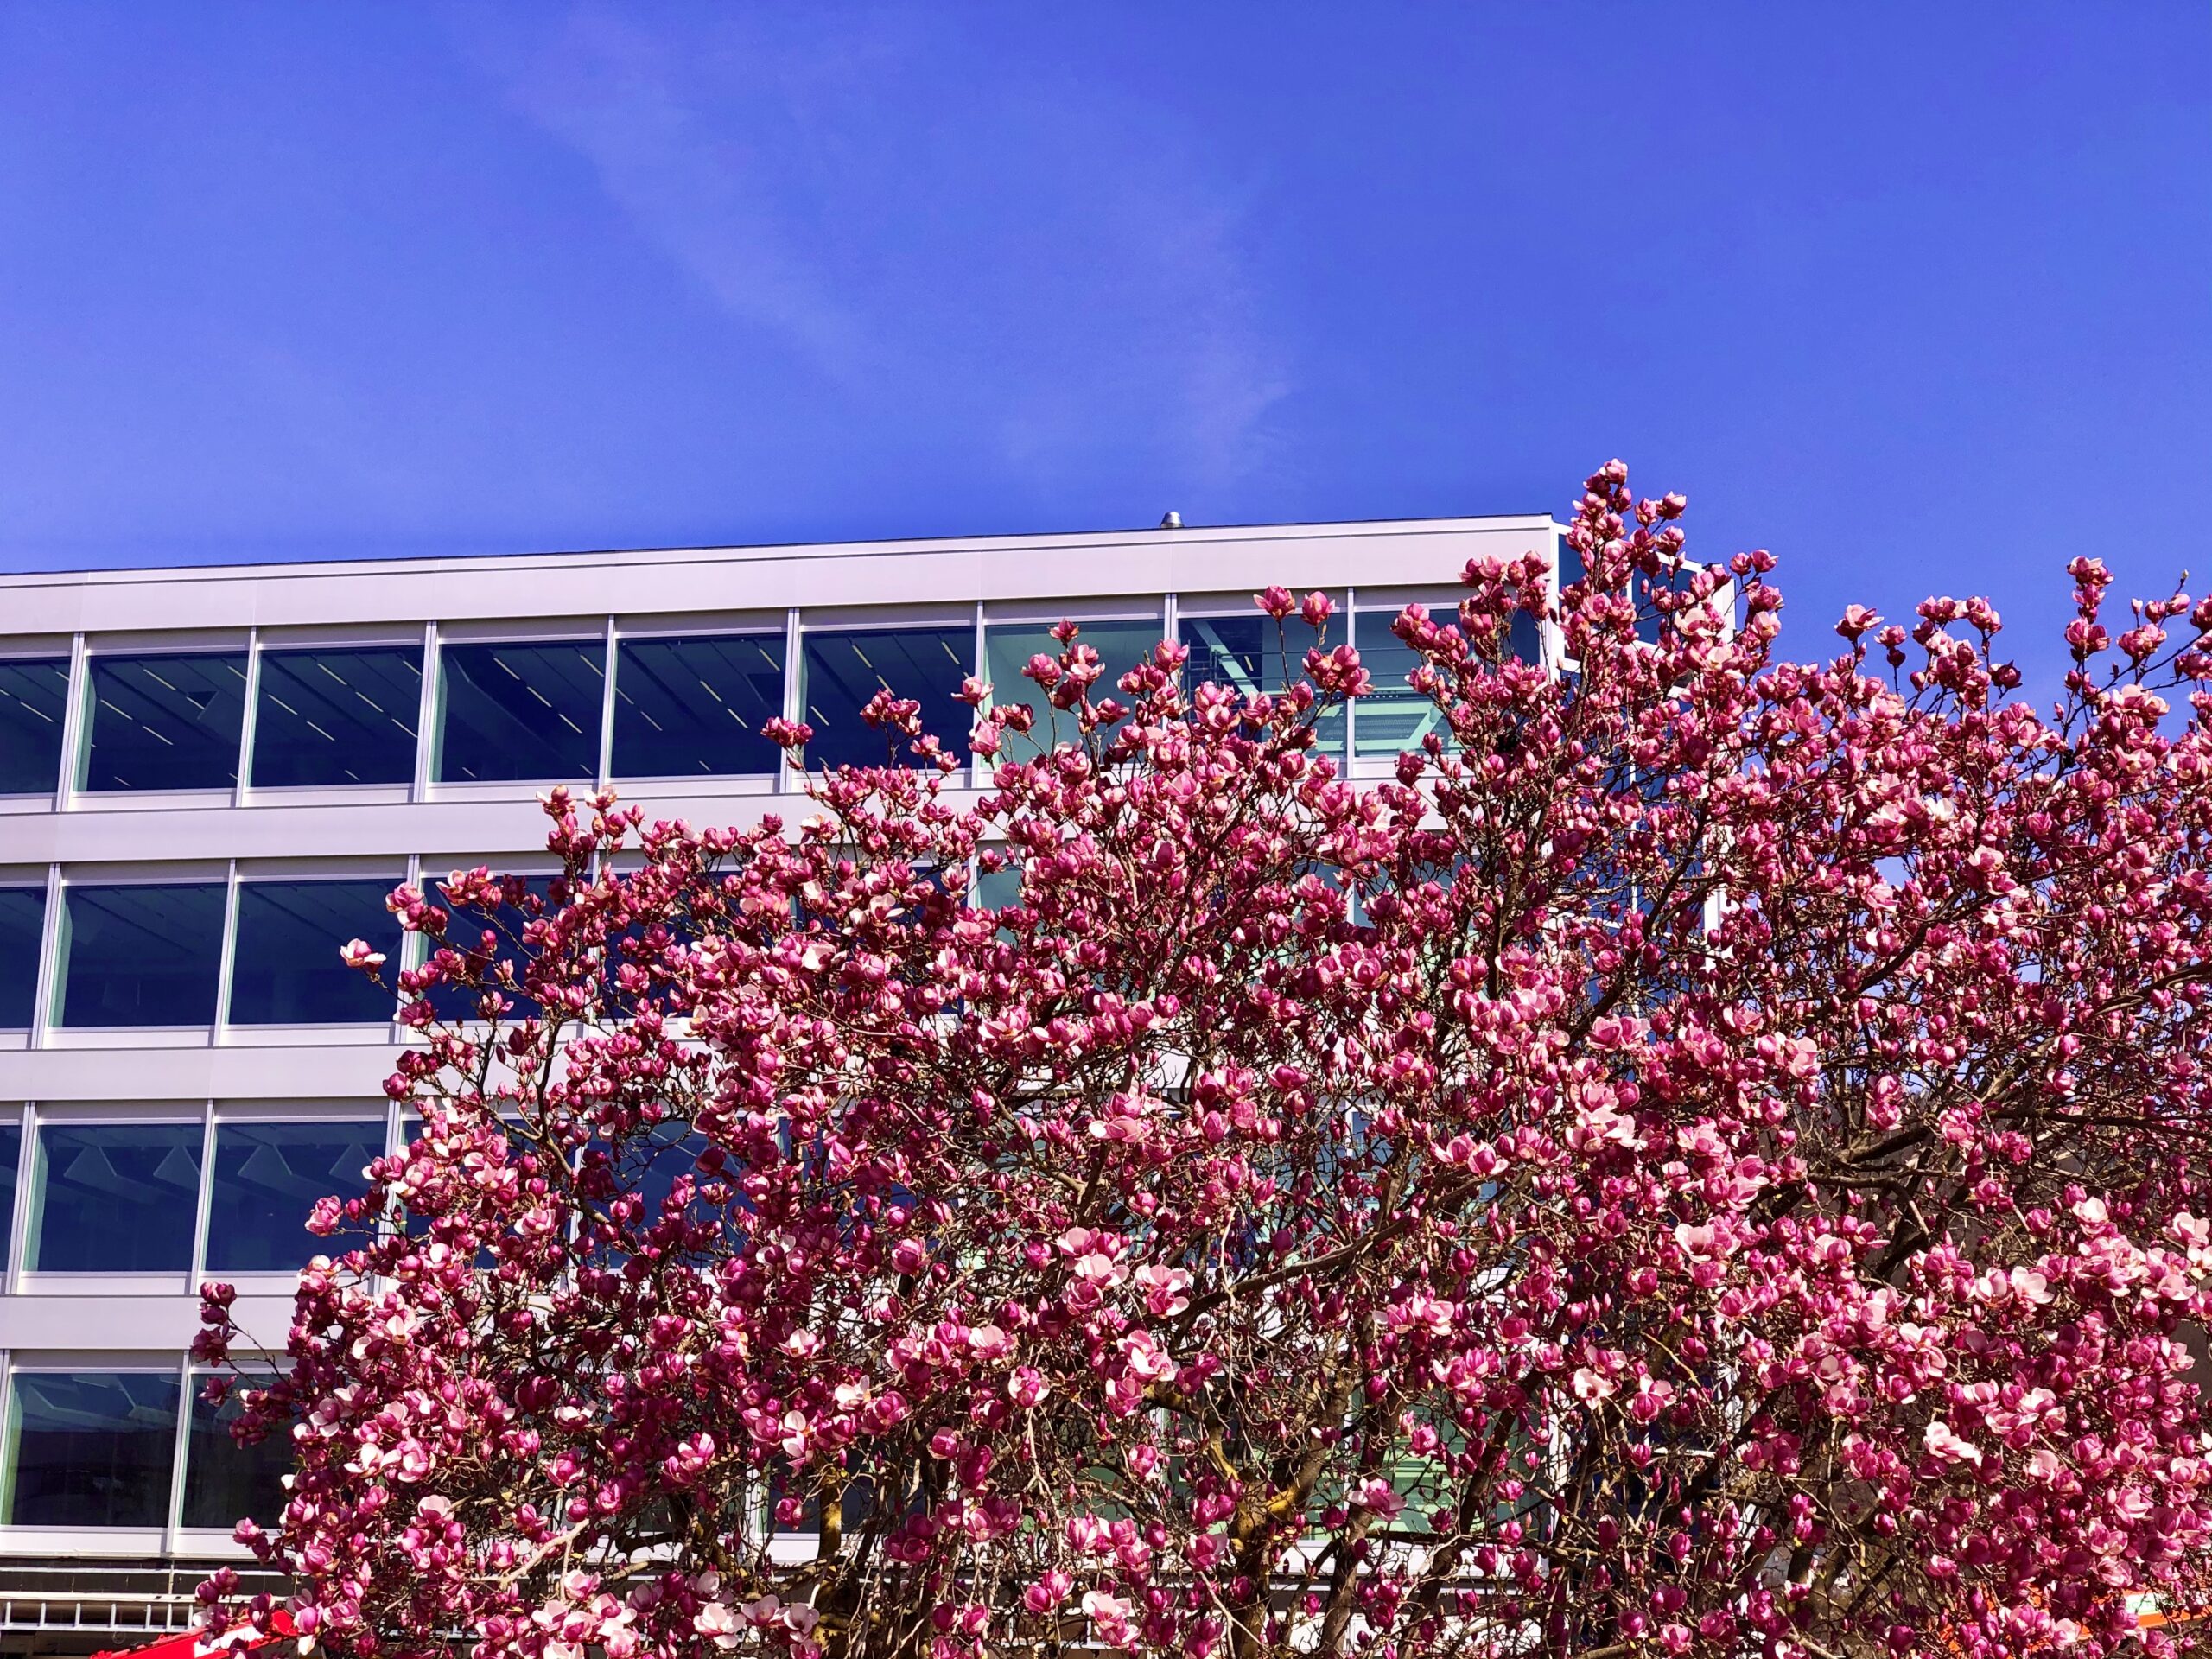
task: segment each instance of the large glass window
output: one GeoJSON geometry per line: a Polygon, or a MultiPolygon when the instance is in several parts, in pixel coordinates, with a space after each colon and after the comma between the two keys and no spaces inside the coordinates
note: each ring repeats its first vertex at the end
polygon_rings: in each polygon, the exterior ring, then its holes
{"type": "Polygon", "coordinates": [[[782,713],[785,645],[779,635],[735,635],[624,639],[618,647],[613,771],[623,777],[766,773],[776,771],[781,752],[760,733],[763,722],[782,713]]]}
{"type": "Polygon", "coordinates": [[[37,978],[41,949],[45,901],[43,887],[0,887],[0,1028],[27,1028],[34,1023],[37,978]]]}
{"type": "MultiPolygon", "coordinates": [[[[1355,715],[1355,745],[1359,756],[1392,757],[1416,747],[1428,733],[1443,728],[1442,717],[1432,699],[1412,690],[1407,682],[1421,658],[1390,631],[1397,612],[1360,613],[1354,624],[1355,643],[1373,683],[1373,693],[1359,701],[1355,715]]],[[[1440,609],[1436,613],[1440,620],[1450,620],[1440,609]]]]}
{"type": "Polygon", "coordinates": [[[15,1526],[157,1528],[166,1522],[175,1453],[179,1382],[175,1374],[116,1372],[16,1372],[10,1392],[4,1505],[0,1503],[0,1521],[15,1526]]]}
{"type": "Polygon", "coordinates": [[[338,1122],[219,1123],[216,1133],[206,1268],[213,1273],[293,1272],[327,1246],[306,1231],[305,1222],[316,1200],[327,1196],[357,1198],[367,1192],[366,1166],[383,1152],[384,1128],[380,1120],[338,1122]]]}
{"type": "MultiPolygon", "coordinates": [[[[1431,731],[1443,728],[1443,719],[1431,699],[1411,690],[1407,678],[1421,663],[1418,655],[1395,635],[1392,627],[1403,607],[1360,611],[1355,620],[1353,639],[1375,687],[1371,695],[1359,701],[1355,715],[1355,747],[1359,756],[1389,758],[1416,747],[1431,731]]],[[[1537,619],[1516,611],[1509,624],[1508,649],[1517,659],[1532,664],[1541,661],[1541,632],[1537,619]]],[[[1431,618],[1440,625],[1457,626],[1459,597],[1445,594],[1427,602],[1431,618]]]]}
{"type": "Polygon", "coordinates": [[[91,733],[81,787],[89,791],[228,788],[236,785],[242,728],[246,659],[243,652],[184,655],[96,656],[91,659],[91,733]]]}
{"type": "Polygon", "coordinates": [[[67,659],[0,660],[0,794],[53,792],[59,779],[68,681],[67,659]]]}
{"type": "Polygon", "coordinates": [[[202,1129],[196,1122],[162,1122],[101,1125],[51,1122],[40,1125],[24,1267],[32,1272],[184,1273],[191,1263],[200,1185],[202,1129]]]}
{"type": "Polygon", "coordinates": [[[589,780],[597,775],[603,683],[603,645],[599,642],[528,644],[453,644],[441,647],[440,714],[435,778],[444,782],[496,780],[589,780]]]}
{"type": "Polygon", "coordinates": [[[243,1414],[243,1405],[235,1389],[218,1406],[201,1397],[206,1378],[195,1376],[188,1440],[181,1524],[187,1528],[232,1530],[240,1519],[250,1518],[266,1527],[280,1522],[287,1499],[283,1479],[291,1470],[290,1444],[283,1432],[272,1433],[253,1446],[242,1446],[233,1439],[229,1427],[243,1414]]]}
{"type": "Polygon", "coordinates": [[[207,1026],[213,1020],[223,928],[225,887],[214,883],[168,883],[64,888],[60,1024],[70,1027],[207,1026]]]}
{"type": "Polygon", "coordinates": [[[909,740],[889,729],[868,726],[861,717],[861,709],[883,689],[920,702],[924,730],[938,736],[955,756],[962,755],[972,716],[954,696],[973,669],[974,634],[972,627],[892,631],[810,632],[804,639],[802,718],[815,732],[804,753],[810,766],[913,765],[909,740]]]}
{"type": "Polygon", "coordinates": [[[251,881],[239,886],[229,1019],[232,1024],[332,1024],[387,1022],[393,1015],[403,937],[398,922],[385,908],[385,899],[396,882],[362,879],[345,881],[251,881]],[[340,949],[358,937],[386,956],[383,987],[343,963],[340,949]]]}
{"type": "MultiPolygon", "coordinates": [[[[1242,696],[1277,694],[1287,684],[1304,679],[1303,657],[1318,642],[1314,631],[1295,618],[1280,626],[1273,618],[1255,613],[1248,615],[1185,618],[1180,623],[1181,642],[1189,648],[1183,675],[1186,687],[1212,682],[1230,686],[1242,696]]],[[[1317,722],[1321,747],[1326,752],[1341,754],[1344,742],[1344,714],[1340,704],[1325,713],[1317,722]]]]}
{"type": "Polygon", "coordinates": [[[413,780],[421,689],[421,651],[411,646],[264,651],[260,658],[251,782],[261,788],[346,784],[403,784],[413,780]]]}
{"type": "MultiPolygon", "coordinates": [[[[985,677],[992,684],[994,702],[1001,706],[1019,702],[1030,706],[1035,716],[1031,738],[1042,748],[1055,741],[1072,741],[1077,734],[1073,718],[1053,709],[1047,693],[1021,671],[1034,656],[1042,654],[1057,658],[1064,649],[1051,635],[1049,624],[989,624],[985,631],[985,677]]],[[[1121,677],[1148,658],[1162,634],[1157,620],[1080,623],[1077,644],[1090,645],[1100,654],[1103,673],[1087,693],[1093,703],[1111,696],[1127,707],[1128,700],[1116,687],[1121,677]]]]}

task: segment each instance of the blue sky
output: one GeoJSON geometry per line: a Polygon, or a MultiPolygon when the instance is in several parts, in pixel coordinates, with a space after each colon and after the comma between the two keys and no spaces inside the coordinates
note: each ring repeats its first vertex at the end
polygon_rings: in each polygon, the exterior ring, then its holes
{"type": "Polygon", "coordinates": [[[1847,600],[1899,612],[1927,590],[1991,593],[2020,631],[2055,629],[2073,554],[2099,552],[2143,588],[2204,556],[2163,515],[2202,490],[2212,451],[2212,6],[2187,3],[1453,5],[131,6],[19,0],[0,11],[0,569],[1148,525],[1172,505],[1191,524],[1558,510],[1591,466],[1620,454],[1645,487],[1687,491],[1696,550],[1772,546],[1791,597],[1787,644],[1817,652],[1847,600]]]}

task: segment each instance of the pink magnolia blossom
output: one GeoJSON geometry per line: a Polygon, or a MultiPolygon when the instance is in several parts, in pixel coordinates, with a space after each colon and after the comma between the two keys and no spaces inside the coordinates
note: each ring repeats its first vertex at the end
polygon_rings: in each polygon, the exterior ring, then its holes
{"type": "MultiPolygon", "coordinates": [[[[2063,697],[2025,703],[1986,602],[1938,597],[1896,624],[1853,606],[1817,661],[1783,657],[1771,557],[1689,558],[1680,497],[1635,498],[1618,462],[1589,479],[1565,539],[1581,575],[1554,596],[1549,542],[1468,563],[1458,609],[1408,606],[1394,625],[1432,730],[1381,778],[1347,779],[1327,735],[1376,688],[1325,596],[1258,595],[1304,672],[1276,687],[1195,684],[1185,648],[1163,642],[1114,683],[1072,623],[1026,671],[1042,708],[965,685],[987,788],[959,794],[912,695],[870,704],[893,766],[810,773],[804,817],[703,830],[599,794],[548,793],[552,891],[476,868],[388,901],[427,955],[396,977],[409,1039],[386,1090],[422,1126],[356,1199],[323,1205],[279,1370],[236,1365],[243,1437],[287,1436],[296,1469],[281,1525],[238,1535],[291,1579],[294,1625],[335,1659],[577,1659],[721,1652],[975,1659],[1090,1637],[1145,1656],[1850,1656],[2169,1653],[2185,1624],[2138,1636],[2131,1597],[2183,1611],[2212,1598],[2212,1456],[2189,1345],[2212,1302],[2212,602],[2177,594],[2120,609],[2101,563],[2075,560],[2063,697]],[[1514,653],[1516,618],[1541,620],[1563,673],[1514,653]],[[1020,871],[1019,902],[985,907],[973,871],[1020,871]],[[440,1021],[439,988],[458,988],[488,1023],[440,1021]]],[[[199,1359],[245,1350],[229,1287],[207,1286],[199,1359]]],[[[274,1618],[231,1573],[204,1587],[210,1619],[274,1618]]],[[[765,722],[796,760],[811,734],[765,722]]]]}

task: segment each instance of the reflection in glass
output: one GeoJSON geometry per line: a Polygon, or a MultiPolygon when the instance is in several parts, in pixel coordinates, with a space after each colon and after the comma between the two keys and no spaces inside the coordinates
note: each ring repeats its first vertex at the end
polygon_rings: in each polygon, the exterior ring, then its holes
{"type": "Polygon", "coordinates": [[[181,1523],[185,1528],[232,1529],[240,1519],[250,1518],[268,1528],[280,1522],[287,1498],[283,1481],[291,1470],[289,1440],[280,1431],[250,1446],[237,1443],[229,1427],[243,1413],[243,1404],[234,1389],[219,1407],[200,1397],[207,1377],[195,1375],[188,1432],[181,1523]]]}
{"type": "Polygon", "coordinates": [[[602,693],[603,644],[596,642],[446,645],[441,648],[440,716],[434,777],[442,782],[500,780],[589,780],[597,775],[602,693]]]}
{"type": "Polygon", "coordinates": [[[69,667],[67,658],[0,661],[0,794],[53,792],[59,780],[69,667]]]}
{"type": "Polygon", "coordinates": [[[32,1272],[184,1273],[191,1264],[200,1171],[201,1127],[196,1123],[79,1124],[49,1122],[40,1125],[24,1268],[32,1272]]]}
{"type": "Polygon", "coordinates": [[[625,639],[619,644],[613,759],[613,773],[626,777],[769,773],[776,771],[781,753],[760,731],[763,722],[782,713],[784,641],[776,634],[625,639]]]}
{"type": "Polygon", "coordinates": [[[969,902],[973,907],[999,911],[1020,902],[1022,875],[1020,867],[1011,865],[994,871],[979,871],[971,889],[969,902]]]}
{"type": "Polygon", "coordinates": [[[863,722],[859,711],[882,689],[920,702],[924,730],[940,738],[955,756],[965,753],[964,739],[973,720],[955,696],[963,679],[973,672],[974,631],[964,627],[926,630],[808,632],[804,645],[803,719],[815,732],[804,753],[809,766],[914,765],[908,738],[863,722]]]}
{"type": "Polygon", "coordinates": [[[88,791],[227,788],[236,785],[244,708],[246,658],[242,652],[200,655],[96,656],[90,660],[92,696],[91,730],[81,787],[88,791]]]}
{"type": "Polygon", "coordinates": [[[43,887],[0,887],[0,1029],[28,1028],[34,1021],[46,895],[43,887]]]}
{"type": "MultiPolygon", "coordinates": [[[[1046,624],[989,624],[985,632],[985,678],[991,683],[993,702],[1001,706],[1018,702],[1028,705],[1036,717],[1030,738],[1041,748],[1077,739],[1074,718],[1053,709],[1045,690],[1021,671],[1033,657],[1041,653],[1057,658],[1063,651],[1046,624]]],[[[1129,700],[1116,686],[1122,676],[1149,658],[1162,632],[1156,620],[1081,623],[1076,644],[1090,645],[1099,653],[1103,671],[1087,693],[1094,703],[1110,697],[1127,707],[1129,700]]]]}
{"type": "Polygon", "coordinates": [[[421,688],[421,651],[409,646],[263,652],[259,664],[251,783],[259,788],[352,784],[403,784],[413,779],[421,688]]]}
{"type": "Polygon", "coordinates": [[[16,1526],[158,1528],[166,1522],[175,1441],[178,1379],[175,1374],[99,1372],[17,1372],[10,1389],[4,1503],[0,1503],[0,1522],[16,1526]]]}
{"type": "MultiPolygon", "coordinates": [[[[1372,694],[1360,700],[1356,711],[1355,740],[1358,755],[1391,757],[1417,747],[1428,732],[1446,730],[1442,717],[1433,700],[1410,689],[1407,678],[1421,663],[1418,655],[1390,631],[1397,613],[1376,611],[1359,613],[1355,621],[1354,639],[1374,686],[1372,694]]],[[[1431,613],[1440,623],[1449,620],[1448,613],[1437,606],[1431,613]]]]}
{"type": "Polygon", "coordinates": [[[219,883],[71,886],[64,889],[60,1024],[68,1027],[207,1026],[213,1020],[222,937],[226,889],[219,883]]]}
{"type": "Polygon", "coordinates": [[[401,960],[402,930],[384,903],[396,882],[367,879],[350,881],[248,882],[239,887],[229,1020],[233,1024],[324,1024],[387,1022],[393,1015],[396,982],[401,960]],[[386,957],[382,988],[341,961],[342,946],[359,937],[386,957]]]}
{"type": "MultiPolygon", "coordinates": [[[[1247,616],[1182,619],[1180,641],[1190,649],[1182,676],[1188,689],[1210,682],[1230,686],[1242,697],[1277,694],[1287,685],[1305,678],[1302,664],[1305,652],[1318,642],[1314,630],[1295,619],[1280,626],[1273,618],[1255,613],[1247,616]]],[[[1340,755],[1343,751],[1344,721],[1341,704],[1326,710],[1316,722],[1320,751],[1340,755]]]]}
{"type": "Polygon", "coordinates": [[[307,1232],[304,1224],[315,1202],[323,1197],[357,1198],[367,1192],[366,1166],[383,1153],[384,1127],[378,1120],[342,1122],[218,1123],[216,1134],[206,1268],[213,1272],[296,1272],[313,1255],[334,1248],[307,1232]]]}

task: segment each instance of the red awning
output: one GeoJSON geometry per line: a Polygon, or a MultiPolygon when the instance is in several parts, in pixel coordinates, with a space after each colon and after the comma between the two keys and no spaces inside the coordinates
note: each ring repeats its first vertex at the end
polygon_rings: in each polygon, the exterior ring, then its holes
{"type": "Polygon", "coordinates": [[[92,1659],[208,1659],[249,1651],[288,1638],[293,1632],[289,1613],[279,1608],[273,1616],[273,1630],[266,1634],[257,1631],[251,1624],[240,1623],[215,1636],[197,1630],[166,1636],[137,1648],[98,1651],[92,1659]]]}

